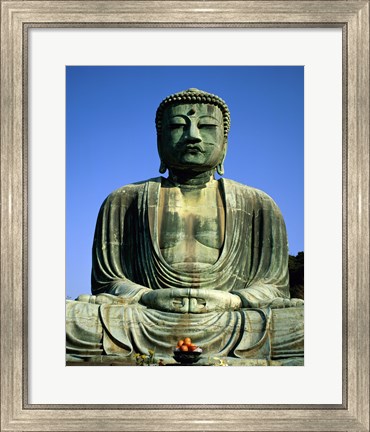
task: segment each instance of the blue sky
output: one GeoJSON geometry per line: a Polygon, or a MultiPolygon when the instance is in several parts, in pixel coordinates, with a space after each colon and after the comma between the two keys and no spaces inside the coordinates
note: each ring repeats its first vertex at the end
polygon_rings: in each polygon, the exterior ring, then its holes
{"type": "Polygon", "coordinates": [[[66,295],[74,298],[81,293],[90,293],[91,249],[97,215],[101,204],[109,193],[125,184],[158,176],[159,160],[156,147],[155,113],[160,101],[170,94],[193,87],[216,94],[225,100],[231,112],[231,125],[224,177],[264,190],[276,201],[283,214],[287,227],[290,254],[295,255],[304,248],[304,68],[300,66],[219,66],[152,66],[96,66],[71,66],[66,68],[66,276],[66,295]]]}

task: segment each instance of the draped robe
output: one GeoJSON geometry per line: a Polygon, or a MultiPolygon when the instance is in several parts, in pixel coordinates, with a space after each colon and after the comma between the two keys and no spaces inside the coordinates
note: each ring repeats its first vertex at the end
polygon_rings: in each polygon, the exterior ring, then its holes
{"type": "Polygon", "coordinates": [[[303,355],[303,308],[293,308],[271,311],[267,306],[271,300],[280,297],[289,299],[288,260],[288,248],[285,226],[281,213],[272,199],[263,192],[227,179],[220,180],[225,206],[226,221],[224,243],[218,260],[212,266],[192,272],[175,269],[164,260],[159,247],[158,234],[158,206],[162,177],[125,186],[112,193],[103,204],[98,217],[93,244],[92,295],[90,303],[76,302],[67,302],[67,353],[89,356],[100,354],[130,355],[135,352],[146,353],[151,349],[164,356],[170,355],[177,340],[185,335],[191,337],[206,353],[244,358],[283,358],[303,355]],[[242,301],[243,309],[236,311],[219,311],[196,314],[171,313],[150,309],[140,303],[141,297],[146,291],[169,288],[199,288],[225,291],[238,295],[242,301]],[[95,296],[105,293],[115,296],[114,304],[93,304],[95,296]]]}

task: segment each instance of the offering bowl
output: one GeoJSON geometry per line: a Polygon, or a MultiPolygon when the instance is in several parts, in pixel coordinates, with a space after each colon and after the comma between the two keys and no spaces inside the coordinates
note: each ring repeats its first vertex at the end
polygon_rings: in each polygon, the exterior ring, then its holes
{"type": "Polygon", "coordinates": [[[196,363],[199,359],[202,353],[202,350],[198,348],[198,350],[192,351],[186,351],[174,350],[174,359],[179,363],[183,365],[188,365],[196,363]]]}

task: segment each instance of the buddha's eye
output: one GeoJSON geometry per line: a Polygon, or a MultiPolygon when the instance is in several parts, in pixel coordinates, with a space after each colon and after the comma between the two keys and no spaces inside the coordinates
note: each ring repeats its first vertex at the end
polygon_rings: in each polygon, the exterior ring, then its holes
{"type": "Polygon", "coordinates": [[[214,129],[218,127],[218,125],[217,124],[209,123],[202,123],[198,124],[198,129],[214,129]]]}
{"type": "Polygon", "coordinates": [[[169,127],[171,130],[180,129],[186,126],[186,124],[182,123],[173,123],[169,125],[169,127]]]}

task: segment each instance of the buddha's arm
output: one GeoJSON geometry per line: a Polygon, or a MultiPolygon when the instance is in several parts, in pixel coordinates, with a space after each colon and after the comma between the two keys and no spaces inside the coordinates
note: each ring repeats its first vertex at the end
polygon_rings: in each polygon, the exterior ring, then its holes
{"type": "MultiPolygon", "coordinates": [[[[290,298],[289,294],[285,291],[279,289],[271,285],[256,284],[244,289],[237,291],[239,292],[234,293],[239,296],[241,300],[243,308],[260,307],[271,305],[278,299],[285,300],[290,298]]],[[[286,301],[281,304],[289,305],[286,301]]],[[[275,303],[280,305],[280,301],[275,303]]]]}
{"type": "Polygon", "coordinates": [[[148,288],[135,283],[127,279],[122,279],[110,284],[105,292],[105,293],[110,294],[114,296],[118,296],[123,299],[128,303],[134,303],[139,302],[144,293],[151,292],[152,290],[148,288]]]}
{"type": "Polygon", "coordinates": [[[292,306],[290,300],[288,266],[288,245],[285,224],[279,208],[271,198],[262,192],[258,192],[255,196],[255,202],[253,210],[253,221],[249,227],[249,232],[252,239],[250,245],[249,253],[251,257],[250,272],[247,276],[247,282],[245,288],[241,289],[234,293],[240,297],[243,307],[247,308],[254,307],[261,307],[265,306],[280,307],[292,306]]]}
{"type": "Polygon", "coordinates": [[[98,303],[116,303],[131,304],[139,302],[144,294],[152,291],[151,289],[138,284],[130,280],[122,274],[118,275],[112,275],[108,280],[106,272],[104,279],[100,279],[102,270],[101,266],[97,267],[93,265],[92,276],[92,292],[96,298],[88,300],[91,302],[98,303]]]}
{"type": "Polygon", "coordinates": [[[100,299],[103,301],[126,303],[134,303],[139,302],[143,294],[152,290],[133,281],[127,276],[129,273],[122,258],[126,240],[124,236],[127,210],[130,206],[135,198],[135,190],[132,186],[131,188],[124,188],[110,195],[101,207],[98,217],[95,231],[92,252],[92,273],[91,278],[92,294],[99,296],[105,295],[100,299]],[[111,297],[113,296],[119,297],[116,302],[111,297]]]}

